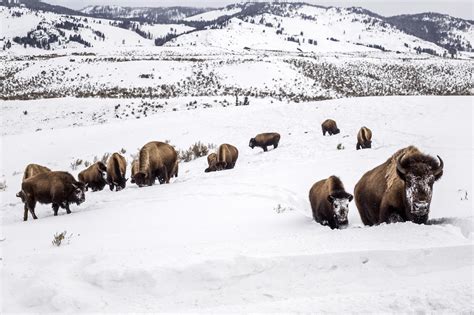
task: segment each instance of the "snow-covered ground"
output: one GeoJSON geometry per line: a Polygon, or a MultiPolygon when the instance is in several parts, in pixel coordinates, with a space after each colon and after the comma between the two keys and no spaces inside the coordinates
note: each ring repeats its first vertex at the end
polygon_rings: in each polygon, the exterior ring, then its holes
{"type": "MultiPolygon", "coordinates": [[[[472,96],[411,96],[357,98],[297,104],[250,98],[251,106],[168,111],[137,120],[93,120],[91,115],[83,115],[84,126],[74,126],[76,111],[96,112],[94,99],[73,100],[68,110],[68,99],[52,99],[39,102],[4,101],[1,108],[9,124],[2,130],[0,174],[8,186],[0,195],[2,278],[2,312],[218,312],[312,312],[348,313],[415,312],[468,313],[473,311],[473,245],[474,237],[472,197],[473,119],[472,96]],[[22,206],[15,193],[19,190],[23,168],[32,161],[57,170],[70,170],[70,163],[77,158],[90,160],[105,153],[126,149],[127,159],[149,140],[168,140],[178,148],[185,149],[197,141],[218,144],[226,142],[237,146],[240,153],[235,169],[213,173],[203,173],[207,163],[205,157],[180,165],[180,176],[170,184],[141,188],[130,183],[122,192],[88,192],[84,205],[72,207],[73,214],[53,217],[50,205],[39,205],[36,210],[39,220],[22,222],[22,206]],[[397,150],[411,144],[416,145],[425,152],[442,157],[445,163],[444,176],[435,184],[429,226],[406,223],[368,227],[362,226],[355,204],[351,202],[348,229],[333,231],[312,221],[307,193],[314,182],[333,174],[340,176],[349,192],[364,172],[383,162],[397,150]],[[283,135],[279,148],[266,153],[248,148],[248,140],[258,132],[276,131],[283,135]],[[373,149],[355,151],[356,133],[364,125],[373,130],[373,149]],[[342,131],[338,136],[322,137],[320,123],[327,118],[334,118],[342,131]],[[53,233],[65,231],[73,235],[66,244],[56,247],[51,244],[53,233]],[[31,105],[27,118],[16,110],[31,105]],[[50,122],[35,117],[54,117],[50,122]],[[345,150],[335,149],[340,142],[345,150]]],[[[114,112],[115,100],[103,100],[97,110],[109,115],[114,112]]],[[[182,102],[169,100],[173,105],[182,102]]]]}

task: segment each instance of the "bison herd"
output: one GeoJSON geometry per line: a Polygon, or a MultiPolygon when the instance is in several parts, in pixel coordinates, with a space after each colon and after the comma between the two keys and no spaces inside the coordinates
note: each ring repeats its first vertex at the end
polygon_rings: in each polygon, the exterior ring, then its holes
{"type": "MultiPolygon", "coordinates": [[[[421,152],[413,145],[395,152],[387,161],[364,174],[355,186],[354,196],[346,191],[342,182],[336,175],[315,183],[310,189],[309,198],[314,220],[333,229],[342,228],[348,225],[349,204],[354,198],[362,221],[366,225],[410,221],[421,224],[427,222],[432,195],[433,184],[442,176],[444,163],[438,155],[438,160],[421,152]]],[[[37,202],[44,204],[51,204],[55,217],[60,207],[70,213],[69,203],[82,204],[85,200],[85,193],[89,188],[93,191],[101,191],[107,184],[111,190],[119,191],[125,188],[127,180],[126,175],[127,163],[124,157],[118,153],[114,153],[109,158],[106,165],[102,162],[97,162],[78,174],[78,181],[68,172],[52,171],[46,167],[30,163],[25,170],[21,190],[17,195],[24,204],[24,222],[28,217],[28,211],[36,220],[35,207],[37,202]]],[[[140,149],[138,156],[131,164],[131,182],[141,187],[153,185],[157,178],[160,184],[169,183],[171,178],[178,176],[178,154],[172,146],[163,142],[154,141],[146,144],[140,149]]],[[[234,168],[239,155],[238,149],[230,144],[221,144],[214,153],[207,155],[208,166],[204,172],[220,171],[234,168]]],[[[261,147],[265,153],[270,145],[277,149],[280,139],[280,133],[262,133],[249,140],[249,148],[261,147]]],[[[366,127],[362,127],[357,134],[356,150],[371,148],[372,132],[366,127]]],[[[340,133],[335,120],[328,119],[322,123],[323,135],[332,135],[340,133]]]]}

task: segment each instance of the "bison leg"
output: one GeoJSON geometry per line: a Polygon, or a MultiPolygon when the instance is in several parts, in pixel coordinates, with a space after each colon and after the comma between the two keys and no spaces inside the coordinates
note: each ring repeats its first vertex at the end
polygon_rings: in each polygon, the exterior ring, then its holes
{"type": "Polygon", "coordinates": [[[33,218],[34,220],[35,218],[36,221],[37,217],[34,211],[35,209],[36,202],[34,201],[27,201],[29,202],[25,203],[25,207],[27,207],[33,218]]]}
{"type": "Polygon", "coordinates": [[[263,146],[262,149],[263,147],[264,152],[265,152],[269,151],[267,150],[267,146],[263,146]]]}
{"type": "Polygon", "coordinates": [[[70,207],[69,209],[69,204],[70,203],[66,202],[65,207],[67,214],[70,214],[71,212],[70,207]]]}
{"type": "Polygon", "coordinates": [[[399,211],[393,207],[388,205],[381,205],[381,206],[378,224],[385,223],[393,223],[402,222],[404,221],[402,217],[400,216],[399,211]]]}
{"type": "Polygon", "coordinates": [[[166,166],[164,166],[162,172],[164,177],[163,181],[168,184],[170,181],[170,177],[166,166]]]}
{"type": "Polygon", "coordinates": [[[277,142],[275,142],[273,146],[275,150],[277,148],[279,143],[277,142]]]}
{"type": "Polygon", "coordinates": [[[59,205],[55,203],[54,204],[53,202],[52,207],[54,214],[54,216],[57,216],[58,215],[59,205]]]}
{"type": "Polygon", "coordinates": [[[361,145],[358,143],[357,142],[356,149],[356,150],[360,150],[361,149],[361,145]]]}
{"type": "Polygon", "coordinates": [[[27,205],[27,204],[25,201],[24,208],[24,216],[23,220],[26,221],[27,221],[28,217],[28,210],[29,212],[27,205]]]}
{"type": "Polygon", "coordinates": [[[109,186],[110,190],[113,191],[115,186],[113,185],[115,184],[110,183],[109,186]]]}

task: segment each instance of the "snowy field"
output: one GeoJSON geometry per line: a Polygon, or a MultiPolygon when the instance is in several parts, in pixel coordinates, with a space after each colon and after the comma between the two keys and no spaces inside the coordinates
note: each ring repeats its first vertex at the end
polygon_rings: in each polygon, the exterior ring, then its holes
{"type": "Polygon", "coordinates": [[[318,312],[347,313],[413,312],[468,313],[474,310],[473,281],[474,244],[472,174],[473,152],[473,112],[471,96],[408,96],[355,98],[297,104],[250,98],[251,106],[202,108],[189,111],[180,108],[187,100],[167,100],[179,110],[162,112],[139,119],[115,120],[112,114],[117,100],[55,99],[36,101],[4,101],[2,107],[1,174],[8,187],[0,195],[2,278],[2,312],[199,312],[203,313],[256,312],[318,312]],[[69,164],[78,158],[91,160],[96,156],[125,149],[128,162],[142,145],[151,140],[168,140],[179,149],[185,149],[196,142],[220,144],[226,142],[238,147],[240,154],[234,170],[204,174],[207,162],[205,157],[180,165],[179,177],[170,184],[141,188],[130,183],[122,192],[87,192],[85,204],[71,207],[73,214],[54,217],[50,205],[37,205],[38,220],[22,221],[22,204],[15,194],[19,190],[24,166],[33,162],[58,170],[67,170],[76,175],[80,170],[72,171],[69,164]],[[440,155],[445,162],[444,175],[435,185],[428,226],[406,223],[363,227],[354,203],[350,205],[348,229],[331,230],[312,221],[308,195],[312,183],[334,174],[339,175],[350,193],[363,173],[381,163],[397,150],[412,144],[431,155],[440,155]],[[248,147],[248,140],[259,132],[277,131],[282,135],[279,148],[266,153],[248,147]],[[373,149],[356,151],[356,133],[362,125],[373,130],[373,149]],[[322,137],[320,125],[328,117],[338,122],[341,133],[331,137],[322,137]],[[57,248],[51,244],[54,233],[63,231],[73,234],[68,242],[57,248]],[[82,126],[76,125],[76,111],[84,111],[82,126]],[[93,119],[95,111],[103,112],[106,119],[93,119]],[[30,108],[27,116],[21,113],[22,108],[30,108]],[[345,150],[335,149],[340,142],[345,150]]]}

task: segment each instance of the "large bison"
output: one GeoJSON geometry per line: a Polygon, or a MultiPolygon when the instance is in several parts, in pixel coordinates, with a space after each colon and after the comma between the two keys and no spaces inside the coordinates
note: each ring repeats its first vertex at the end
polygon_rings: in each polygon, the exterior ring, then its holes
{"type": "Polygon", "coordinates": [[[280,140],[280,134],[278,133],[261,133],[263,134],[259,134],[255,137],[250,139],[249,143],[249,147],[254,148],[254,147],[258,147],[262,148],[266,153],[267,151],[267,147],[272,145],[275,150],[277,148],[280,140]]]}
{"type": "Polygon", "coordinates": [[[433,185],[442,175],[444,163],[438,155],[439,163],[433,157],[423,154],[413,145],[398,151],[384,163],[364,174],[355,187],[355,199],[362,221],[366,225],[411,221],[420,224],[426,223],[429,214],[433,185]]]}
{"type": "Polygon", "coordinates": [[[114,187],[118,192],[126,187],[126,182],[127,180],[125,176],[126,174],[127,163],[124,157],[118,153],[113,153],[110,157],[107,162],[107,181],[109,185],[110,190],[113,191],[114,187]]]}
{"type": "Polygon", "coordinates": [[[371,142],[372,136],[372,132],[369,128],[365,127],[362,127],[359,131],[357,135],[357,143],[356,148],[357,150],[362,149],[371,148],[372,140],[371,142]]]}
{"type": "Polygon", "coordinates": [[[205,169],[205,172],[209,172],[214,171],[218,168],[216,168],[217,159],[217,155],[216,153],[212,153],[207,156],[208,168],[205,169]]]}
{"type": "Polygon", "coordinates": [[[24,172],[23,181],[38,174],[43,173],[49,172],[52,171],[48,168],[47,167],[36,164],[28,164],[24,172]]]}
{"type": "Polygon", "coordinates": [[[28,220],[28,210],[34,219],[38,219],[35,213],[35,207],[37,202],[44,204],[52,204],[55,217],[58,213],[59,207],[64,208],[69,215],[71,212],[69,206],[70,203],[75,203],[78,205],[85,201],[85,195],[86,185],[80,182],[76,181],[72,175],[66,172],[54,171],[42,173],[28,179],[22,183],[22,191],[16,195],[21,198],[24,203],[24,221],[28,220]]]}
{"type": "Polygon", "coordinates": [[[206,172],[217,171],[234,168],[236,162],[238,158],[238,154],[239,154],[238,150],[235,146],[228,144],[223,144],[218,147],[217,154],[217,159],[213,166],[210,165],[206,172]]]}
{"type": "Polygon", "coordinates": [[[315,221],[323,225],[327,225],[332,229],[342,228],[348,225],[348,219],[349,203],[353,200],[353,196],[345,191],[342,181],[337,176],[330,176],[329,178],[316,182],[309,191],[309,198],[312,210],[313,217],[315,221]]]}
{"type": "Polygon", "coordinates": [[[330,136],[341,133],[340,132],[340,128],[339,130],[335,121],[331,119],[328,119],[324,121],[321,126],[322,128],[323,136],[327,135],[326,134],[327,132],[330,136]]]}
{"type": "Polygon", "coordinates": [[[107,168],[103,162],[100,161],[93,164],[86,169],[82,171],[78,174],[78,178],[79,182],[86,184],[89,189],[89,187],[94,191],[102,191],[107,183],[105,176],[107,172],[107,168]]]}
{"type": "Polygon", "coordinates": [[[160,184],[169,183],[171,177],[177,174],[178,167],[177,166],[178,155],[174,148],[170,145],[166,143],[156,141],[152,141],[143,146],[139,153],[139,170],[134,177],[135,183],[140,187],[153,185],[157,177],[159,180],[160,184]]]}

